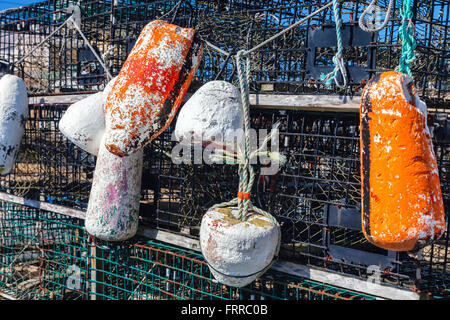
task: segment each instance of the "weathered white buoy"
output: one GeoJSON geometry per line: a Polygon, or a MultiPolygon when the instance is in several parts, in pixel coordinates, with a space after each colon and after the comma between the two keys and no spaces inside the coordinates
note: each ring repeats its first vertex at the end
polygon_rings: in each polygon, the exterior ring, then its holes
{"type": "Polygon", "coordinates": [[[105,131],[105,119],[103,109],[107,97],[117,77],[109,82],[103,91],[92,95],[73,104],[66,110],[59,123],[59,129],[69,140],[82,149],[94,155],[98,155],[99,145],[105,131]]]}
{"type": "Polygon", "coordinates": [[[106,139],[105,144],[109,151],[120,156],[126,156],[141,148],[159,136],[170,124],[174,118],[201,61],[203,46],[198,34],[191,28],[184,28],[156,19],[145,26],[123,66],[105,105],[106,139]]]}
{"type": "Polygon", "coordinates": [[[204,145],[214,140],[232,144],[237,134],[238,130],[242,129],[243,123],[243,117],[241,109],[241,95],[239,90],[229,82],[223,81],[212,81],[207,83],[197,90],[191,98],[184,104],[179,113],[174,132],[175,137],[177,141],[191,141],[195,145],[204,145]]]}
{"type": "Polygon", "coordinates": [[[206,260],[215,279],[224,284],[232,286],[241,287],[245,286],[253,281],[264,273],[276,254],[278,245],[279,233],[279,228],[268,217],[258,214],[253,215],[246,221],[237,220],[237,209],[226,208],[208,209],[202,220],[200,230],[200,241],[202,253],[206,260]]]}
{"type": "Polygon", "coordinates": [[[128,156],[122,157],[117,156],[109,152],[106,148],[104,142],[106,136],[105,134],[101,141],[94,175],[93,182],[86,214],[85,225],[87,231],[92,235],[100,239],[111,241],[122,241],[131,238],[136,234],[138,226],[138,220],[141,186],[141,180],[143,161],[143,151],[142,149],[128,156]]]}
{"type": "Polygon", "coordinates": [[[25,129],[25,123],[28,116],[28,103],[27,90],[23,80],[15,76],[7,74],[0,79],[0,175],[5,175],[11,172],[14,165],[15,161],[25,129]]]}

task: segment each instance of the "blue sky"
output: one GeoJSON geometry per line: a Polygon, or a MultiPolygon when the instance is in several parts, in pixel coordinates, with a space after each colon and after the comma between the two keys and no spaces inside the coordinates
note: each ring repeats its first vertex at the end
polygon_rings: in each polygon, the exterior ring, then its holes
{"type": "Polygon", "coordinates": [[[31,1],[29,0],[0,0],[0,11],[11,8],[15,8],[33,3],[38,2],[40,1],[38,0],[31,1]]]}

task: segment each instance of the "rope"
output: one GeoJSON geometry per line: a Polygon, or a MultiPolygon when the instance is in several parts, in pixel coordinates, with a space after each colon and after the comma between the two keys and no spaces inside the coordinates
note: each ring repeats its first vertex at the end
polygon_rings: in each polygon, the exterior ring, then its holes
{"type": "Polygon", "coordinates": [[[400,9],[400,14],[403,19],[402,21],[402,25],[399,31],[399,35],[401,39],[402,43],[402,52],[399,61],[399,65],[395,70],[399,72],[405,73],[412,77],[410,65],[416,58],[414,51],[417,46],[416,41],[414,37],[415,31],[415,27],[413,23],[412,24],[413,13],[411,5],[411,0],[403,0],[402,6],[400,9]]]}
{"type": "MultiPolygon", "coordinates": [[[[244,133],[245,137],[243,150],[242,151],[238,142],[237,154],[232,154],[224,150],[224,159],[231,159],[231,162],[239,164],[238,172],[239,176],[238,196],[230,201],[214,205],[211,209],[231,207],[238,207],[238,219],[242,221],[248,220],[252,215],[257,214],[267,217],[276,226],[278,235],[276,251],[274,257],[269,265],[262,270],[257,272],[257,274],[262,274],[270,268],[278,256],[281,244],[281,228],[277,220],[269,213],[259,208],[255,207],[251,201],[250,196],[255,177],[255,173],[253,168],[250,164],[250,160],[255,156],[261,153],[270,139],[274,136],[273,132],[265,139],[260,148],[250,154],[250,117],[249,112],[250,108],[249,95],[250,69],[250,57],[245,50],[241,50],[236,53],[237,70],[239,81],[241,95],[244,126],[244,133]]],[[[227,275],[231,277],[237,276],[227,275]]]]}
{"type": "MultiPolygon", "coordinates": [[[[387,24],[390,18],[391,13],[393,5],[395,0],[389,0],[389,4],[387,9],[385,18],[382,24],[378,26],[369,27],[368,19],[364,18],[371,10],[375,8],[375,5],[374,5],[377,0],[372,0],[368,7],[366,9],[362,14],[359,19],[359,26],[363,31],[372,33],[377,32],[386,27],[387,24]]],[[[374,13],[374,16],[376,16],[376,13],[374,13]]]]}
{"type": "Polygon", "coordinates": [[[321,81],[327,86],[331,86],[332,82],[334,81],[337,87],[341,88],[345,88],[347,85],[347,75],[344,64],[343,57],[343,49],[341,31],[342,22],[341,17],[339,13],[338,0],[333,0],[333,9],[336,26],[337,47],[337,51],[335,55],[332,60],[335,66],[333,71],[326,75],[322,74],[321,77],[321,81]],[[337,75],[340,70],[343,80],[344,84],[341,86],[337,80],[337,75]]]}

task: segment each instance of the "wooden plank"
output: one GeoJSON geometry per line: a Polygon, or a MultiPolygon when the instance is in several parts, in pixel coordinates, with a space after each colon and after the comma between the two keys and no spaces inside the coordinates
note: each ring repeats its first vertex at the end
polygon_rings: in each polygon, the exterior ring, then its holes
{"type": "Polygon", "coordinates": [[[93,94],[94,93],[85,93],[81,94],[75,94],[59,95],[37,96],[32,96],[28,98],[29,105],[30,104],[72,104],[89,96],[93,94]]]}
{"type": "Polygon", "coordinates": [[[0,200],[1,200],[18,204],[48,211],[65,215],[81,219],[85,219],[85,212],[81,210],[74,209],[67,207],[48,203],[35,200],[28,199],[21,197],[15,196],[4,192],[0,192],[0,200]]]}
{"type": "Polygon", "coordinates": [[[279,108],[289,110],[327,111],[342,112],[359,112],[360,96],[351,97],[349,96],[325,95],[295,95],[265,94],[250,94],[250,103],[253,107],[262,108],[279,108]]]}
{"type": "MultiPolygon", "coordinates": [[[[349,96],[325,95],[316,95],[262,94],[250,94],[250,103],[252,107],[268,109],[302,110],[313,111],[355,112],[359,112],[360,96],[351,97],[349,96]]],[[[29,97],[29,104],[71,104],[87,97],[92,94],[83,93],[83,94],[40,96],[29,97]]],[[[183,101],[187,101],[192,94],[186,94],[186,95],[183,101]]]]}
{"type": "Polygon", "coordinates": [[[163,242],[182,247],[188,249],[194,250],[200,252],[200,244],[199,240],[194,239],[184,236],[172,233],[165,231],[148,228],[139,228],[138,233],[140,235],[163,242]]]}
{"type": "Polygon", "coordinates": [[[419,300],[421,296],[417,293],[409,290],[400,289],[379,283],[362,280],[357,278],[332,272],[322,270],[285,261],[277,261],[273,264],[272,269],[278,271],[298,276],[338,287],[379,297],[387,299],[406,300],[419,300]]]}

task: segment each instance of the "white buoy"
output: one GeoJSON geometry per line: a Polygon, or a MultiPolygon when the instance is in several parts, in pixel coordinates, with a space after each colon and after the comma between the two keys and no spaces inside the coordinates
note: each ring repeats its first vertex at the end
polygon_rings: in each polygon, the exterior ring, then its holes
{"type": "Polygon", "coordinates": [[[195,145],[204,145],[214,140],[232,144],[237,134],[238,130],[242,129],[243,123],[243,118],[241,108],[241,95],[239,90],[229,82],[223,81],[212,81],[205,84],[195,92],[191,98],[186,102],[179,113],[174,133],[176,140],[181,142],[184,141],[191,142],[195,145]]]}
{"type": "Polygon", "coordinates": [[[215,279],[224,284],[232,286],[241,287],[246,286],[264,273],[276,254],[278,245],[279,233],[279,229],[268,217],[258,214],[253,215],[246,221],[237,220],[237,209],[225,208],[209,209],[202,219],[200,230],[200,241],[202,253],[206,260],[215,279]]]}
{"type": "Polygon", "coordinates": [[[0,80],[0,175],[5,175],[11,172],[14,165],[25,129],[25,123],[28,117],[28,99],[26,86],[22,79],[12,75],[6,74],[0,80]]]}
{"type": "Polygon", "coordinates": [[[131,155],[123,157],[116,156],[108,151],[105,146],[105,142],[106,134],[101,141],[88,206],[85,223],[86,230],[92,235],[100,239],[111,241],[122,241],[133,237],[137,231],[138,225],[141,185],[141,179],[143,163],[143,149],[139,150],[131,155]]]}
{"type": "Polygon", "coordinates": [[[73,104],[66,110],[59,123],[59,129],[69,140],[82,149],[94,155],[98,155],[99,145],[105,131],[105,119],[103,110],[103,106],[106,102],[107,97],[114,84],[115,78],[113,78],[107,85],[103,91],[92,95],[73,104]]]}

